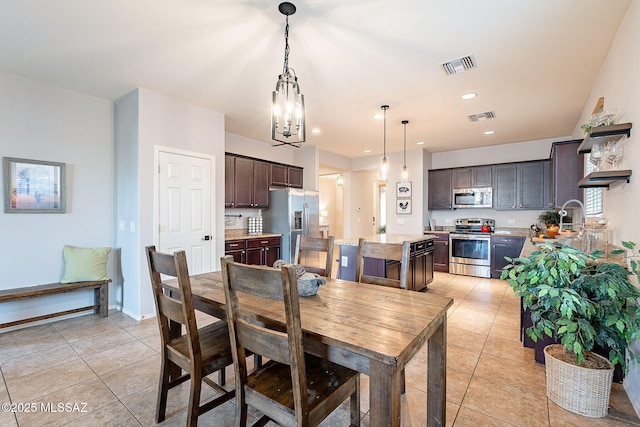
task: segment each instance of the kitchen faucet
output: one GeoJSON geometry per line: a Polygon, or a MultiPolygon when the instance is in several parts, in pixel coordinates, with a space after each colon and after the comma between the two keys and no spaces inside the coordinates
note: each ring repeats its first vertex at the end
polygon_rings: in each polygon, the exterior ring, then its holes
{"type": "MultiPolygon", "coordinates": [[[[563,204],[559,212],[560,217],[559,232],[562,232],[563,228],[563,220],[566,215],[567,217],[567,211],[566,213],[565,207],[569,204],[573,202],[577,203],[580,206],[581,210],[581,221],[582,229],[584,229],[585,221],[585,211],[583,203],[579,200],[575,199],[570,199],[563,204]]],[[[580,232],[583,230],[579,230],[580,232]]]]}

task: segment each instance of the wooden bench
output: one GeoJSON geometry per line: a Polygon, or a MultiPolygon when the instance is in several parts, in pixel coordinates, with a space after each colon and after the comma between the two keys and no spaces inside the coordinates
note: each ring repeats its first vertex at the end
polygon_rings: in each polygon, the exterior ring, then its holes
{"type": "Polygon", "coordinates": [[[39,297],[39,296],[59,294],[85,289],[94,289],[94,305],[37,316],[26,319],[9,322],[0,324],[0,329],[32,322],[80,312],[94,309],[94,313],[102,318],[108,316],[108,285],[112,280],[105,280],[69,283],[55,283],[3,290],[0,290],[0,303],[23,299],[39,297]]]}

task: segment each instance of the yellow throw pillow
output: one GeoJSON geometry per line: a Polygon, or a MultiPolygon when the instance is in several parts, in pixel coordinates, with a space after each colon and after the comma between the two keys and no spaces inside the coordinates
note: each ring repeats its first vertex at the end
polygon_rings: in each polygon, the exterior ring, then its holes
{"type": "Polygon", "coordinates": [[[60,283],[69,283],[85,281],[107,280],[106,267],[108,256],[112,249],[110,247],[92,248],[84,248],[66,245],[62,248],[65,262],[64,275],[60,283]]]}

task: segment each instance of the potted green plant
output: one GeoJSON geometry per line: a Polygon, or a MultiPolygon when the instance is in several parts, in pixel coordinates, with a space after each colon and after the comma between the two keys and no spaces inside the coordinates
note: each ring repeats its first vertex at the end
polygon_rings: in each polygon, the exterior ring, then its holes
{"type": "MultiPolygon", "coordinates": [[[[559,212],[554,210],[549,210],[551,211],[546,211],[541,213],[538,217],[538,221],[543,224],[547,225],[547,228],[551,228],[551,227],[559,224],[561,218],[559,212]]],[[[566,215],[563,220],[563,223],[569,223],[573,220],[570,215],[566,215]]]]}
{"type": "MultiPolygon", "coordinates": [[[[640,292],[629,280],[630,272],[620,264],[597,261],[602,252],[595,252],[588,255],[576,249],[553,242],[546,242],[528,257],[510,259],[501,276],[522,299],[523,308],[531,311],[532,326],[525,331],[534,342],[547,336],[560,343],[560,351],[552,346],[544,348],[547,359],[547,396],[565,409],[590,417],[601,417],[607,414],[609,395],[614,366],[618,364],[626,371],[628,367],[625,357],[626,350],[631,342],[640,337],[640,308],[638,304],[640,292]],[[608,364],[605,360],[605,380],[602,379],[603,369],[594,369],[595,373],[586,375],[584,369],[590,369],[591,363],[600,364],[603,359],[591,352],[595,345],[609,348],[608,364]],[[592,384],[577,383],[578,378],[600,384],[601,388],[590,395],[583,392],[594,388],[592,384]],[[549,375],[561,373],[569,376],[559,380],[549,375]],[[576,373],[564,365],[569,365],[580,371],[576,373]],[[559,357],[563,365],[559,366],[554,360],[559,357]]],[[[636,260],[630,260],[631,270],[637,275],[640,271],[636,260]]],[[[640,355],[628,352],[629,360],[633,363],[640,361],[640,355]]],[[[633,252],[636,244],[623,241],[623,246],[633,252]]],[[[614,255],[625,251],[614,251],[614,255]]]]}

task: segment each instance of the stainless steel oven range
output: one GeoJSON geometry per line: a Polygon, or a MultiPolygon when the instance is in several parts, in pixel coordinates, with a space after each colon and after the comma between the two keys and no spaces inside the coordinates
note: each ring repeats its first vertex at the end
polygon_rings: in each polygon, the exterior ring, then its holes
{"type": "Polygon", "coordinates": [[[449,273],[456,274],[474,276],[486,278],[491,278],[490,266],[491,262],[491,235],[495,230],[495,222],[493,219],[477,218],[463,218],[456,220],[455,230],[449,234],[450,243],[449,246],[449,273]]]}

